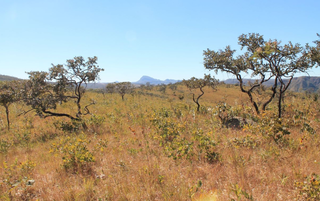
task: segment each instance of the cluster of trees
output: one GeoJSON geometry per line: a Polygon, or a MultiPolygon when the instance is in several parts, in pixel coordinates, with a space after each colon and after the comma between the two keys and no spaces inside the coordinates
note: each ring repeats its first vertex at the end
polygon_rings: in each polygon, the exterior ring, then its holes
{"type": "Polygon", "coordinates": [[[120,82],[118,83],[111,83],[107,84],[106,88],[106,92],[109,93],[119,93],[121,96],[122,100],[124,100],[124,96],[127,94],[129,94],[133,93],[134,85],[132,83],[128,82],[120,82]]]}
{"type": "MultiPolygon", "coordinates": [[[[277,40],[264,40],[262,35],[252,33],[240,35],[238,39],[241,50],[246,49],[244,53],[237,55],[235,50],[232,50],[229,45],[223,50],[216,51],[208,49],[204,51],[204,65],[206,69],[213,70],[217,73],[222,72],[230,73],[236,77],[239,82],[240,89],[243,93],[247,94],[257,114],[261,114],[277,95],[278,115],[279,119],[282,114],[282,100],[295,74],[302,72],[306,72],[311,68],[320,66],[320,40],[314,41],[315,46],[288,43],[283,45],[277,40]],[[255,97],[255,92],[264,86],[262,85],[269,80],[274,80],[268,98],[259,106],[255,97]],[[243,78],[245,74],[249,74],[256,79],[256,82],[248,86],[245,85],[243,78]]],[[[89,105],[82,106],[81,101],[85,93],[87,84],[95,81],[99,79],[99,73],[104,70],[97,65],[97,57],[89,57],[87,61],[82,57],[76,57],[67,61],[65,65],[52,65],[48,72],[41,72],[37,71],[29,72],[29,80],[21,81],[0,82],[0,105],[5,108],[7,119],[8,129],[10,129],[9,107],[13,102],[22,101],[31,109],[25,112],[34,111],[38,115],[44,118],[52,116],[68,117],[72,120],[81,120],[83,115],[90,114],[89,106],[95,103],[93,99],[89,105]],[[56,110],[58,105],[73,100],[77,106],[75,113],[61,113],[56,110]]],[[[193,100],[197,105],[197,112],[200,108],[199,100],[204,94],[203,87],[209,87],[215,89],[219,81],[209,75],[205,75],[203,79],[192,78],[183,82],[192,92],[193,96],[193,100]],[[200,90],[200,94],[196,95],[195,90],[200,90]]],[[[133,93],[134,86],[129,82],[107,84],[106,89],[107,93],[119,93],[124,101],[125,94],[133,93]]],[[[165,93],[167,86],[162,84],[158,90],[165,93]]],[[[149,84],[142,87],[149,90],[153,87],[149,84]]],[[[176,85],[169,85],[172,90],[176,90],[176,85]]]]}
{"type": "Polygon", "coordinates": [[[59,65],[52,65],[48,72],[41,72],[37,71],[29,72],[29,79],[25,81],[18,81],[2,82],[0,86],[0,105],[6,108],[8,128],[10,130],[9,108],[10,104],[18,101],[22,101],[31,108],[24,113],[35,111],[37,115],[44,118],[52,116],[67,117],[73,120],[81,120],[83,115],[89,114],[90,112],[88,107],[94,103],[94,101],[88,105],[82,106],[81,101],[84,95],[88,83],[96,81],[100,72],[104,70],[97,65],[97,57],[89,57],[87,61],[82,57],[74,57],[74,59],[67,60],[67,64],[65,65],[57,64],[59,65]],[[58,105],[73,100],[77,106],[77,111],[73,114],[56,112],[56,109],[58,105]]]}
{"type": "Polygon", "coordinates": [[[262,35],[252,33],[250,34],[242,34],[238,39],[242,51],[245,47],[246,51],[242,54],[236,55],[236,51],[227,46],[224,50],[220,50],[216,51],[208,49],[204,52],[204,65],[206,69],[213,70],[218,74],[219,71],[229,73],[235,76],[239,83],[240,88],[243,93],[247,94],[257,114],[259,114],[264,111],[270,102],[274,99],[276,94],[278,94],[278,117],[282,117],[282,102],[284,95],[290,84],[295,74],[300,73],[306,73],[311,68],[319,66],[320,56],[320,42],[315,40],[316,46],[312,47],[308,45],[302,46],[299,44],[293,44],[290,42],[281,46],[281,42],[277,40],[264,40],[262,35]],[[257,101],[254,97],[254,91],[262,86],[263,84],[273,78],[274,83],[270,90],[272,92],[259,109],[257,101]],[[258,80],[253,85],[249,86],[245,86],[242,76],[248,74],[258,80]]]}

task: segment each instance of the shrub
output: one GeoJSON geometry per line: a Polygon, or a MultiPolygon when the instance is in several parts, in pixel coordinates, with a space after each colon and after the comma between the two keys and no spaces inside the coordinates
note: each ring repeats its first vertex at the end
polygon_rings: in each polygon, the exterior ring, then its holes
{"type": "Polygon", "coordinates": [[[8,141],[3,139],[2,139],[0,139],[0,153],[7,153],[8,150],[11,146],[13,144],[8,141]]]}
{"type": "Polygon", "coordinates": [[[306,177],[304,182],[295,182],[295,186],[299,191],[299,195],[297,196],[300,201],[300,199],[307,200],[320,200],[320,176],[314,173],[307,177],[306,177]]]}
{"type": "Polygon", "coordinates": [[[271,139],[279,145],[281,146],[288,145],[288,139],[286,136],[290,135],[290,131],[288,129],[290,120],[286,119],[287,120],[279,118],[274,115],[270,115],[266,113],[263,113],[261,118],[258,120],[257,124],[249,125],[245,125],[244,130],[248,130],[253,134],[259,134],[268,139],[271,139]]]}
{"type": "MultiPolygon", "coordinates": [[[[32,172],[36,166],[36,165],[33,161],[29,160],[29,159],[23,162],[20,162],[16,159],[13,164],[9,165],[7,162],[3,162],[2,173],[3,171],[0,186],[0,199],[3,200],[13,200],[12,193],[13,189],[18,188],[21,192],[25,192],[27,188],[33,184],[34,180],[30,179],[32,176],[32,172]]],[[[22,194],[20,198],[21,198],[26,195],[22,194]]],[[[28,200],[26,199],[18,199],[21,200],[28,200]]]]}
{"type": "Polygon", "coordinates": [[[65,132],[70,132],[68,133],[76,132],[80,131],[81,127],[84,124],[80,121],[72,120],[74,121],[58,121],[54,122],[54,126],[58,129],[60,129],[65,132]]]}
{"type": "Polygon", "coordinates": [[[59,153],[62,157],[63,162],[63,166],[67,171],[70,170],[74,173],[76,173],[80,170],[84,171],[85,170],[90,170],[90,163],[94,162],[96,160],[95,159],[93,155],[87,148],[88,142],[85,136],[79,137],[72,137],[68,136],[62,138],[56,143],[52,143],[50,152],[53,153],[59,153]]]}

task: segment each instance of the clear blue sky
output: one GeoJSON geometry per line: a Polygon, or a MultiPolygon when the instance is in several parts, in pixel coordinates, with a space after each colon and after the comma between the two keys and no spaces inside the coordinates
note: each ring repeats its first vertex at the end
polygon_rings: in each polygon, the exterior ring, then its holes
{"type": "MultiPolygon", "coordinates": [[[[66,60],[78,56],[89,57],[97,55],[99,66],[106,70],[100,74],[101,82],[126,81],[137,81],[141,76],[146,75],[159,79],[188,79],[192,77],[203,77],[203,73],[208,73],[203,66],[203,50],[210,49],[217,50],[229,45],[234,49],[239,49],[237,42],[238,36],[244,33],[257,33],[264,35],[265,39],[277,39],[284,42],[290,41],[304,45],[318,39],[315,33],[320,33],[320,0],[267,0],[263,1],[251,0],[154,0],[56,0],[0,0],[0,74],[15,76],[21,78],[28,78],[26,71],[47,71],[54,64],[64,64],[66,60]]],[[[310,74],[314,76],[320,76],[320,69],[313,69],[310,74]]],[[[212,72],[218,79],[222,80],[233,77],[226,75],[216,75],[212,72]]]]}

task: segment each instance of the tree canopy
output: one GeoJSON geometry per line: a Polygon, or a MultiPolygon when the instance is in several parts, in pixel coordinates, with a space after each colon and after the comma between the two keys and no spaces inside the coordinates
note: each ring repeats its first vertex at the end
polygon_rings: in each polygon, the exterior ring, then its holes
{"type": "Polygon", "coordinates": [[[97,57],[89,57],[87,61],[81,56],[68,60],[66,65],[59,64],[57,65],[52,64],[52,66],[49,70],[49,72],[42,72],[36,71],[28,73],[30,78],[27,83],[27,87],[24,99],[27,105],[31,106],[32,109],[35,110],[38,115],[42,117],[57,116],[63,116],[75,120],[80,120],[82,115],[89,114],[88,105],[83,108],[81,105],[81,100],[86,90],[87,83],[96,81],[100,72],[104,70],[97,65],[97,57]],[[77,112],[75,115],[56,112],[57,105],[70,100],[74,100],[77,106],[77,112]]]}
{"type": "Polygon", "coordinates": [[[20,100],[22,92],[23,92],[22,86],[23,86],[25,82],[20,80],[19,81],[15,80],[11,81],[0,81],[0,106],[2,106],[5,108],[6,112],[7,121],[7,125],[8,131],[10,128],[10,119],[9,115],[10,111],[9,112],[9,107],[11,104],[20,100]]]}
{"type": "Polygon", "coordinates": [[[257,114],[261,114],[259,110],[265,110],[268,104],[270,103],[277,93],[279,94],[278,109],[278,116],[281,117],[281,101],[285,92],[288,88],[295,74],[302,72],[306,72],[311,68],[315,66],[315,62],[313,62],[307,45],[304,47],[299,44],[293,44],[289,42],[283,45],[277,39],[265,41],[262,35],[255,33],[251,33],[249,34],[242,34],[238,39],[241,50],[246,49],[243,54],[236,55],[236,51],[227,46],[224,50],[220,50],[216,51],[208,49],[204,52],[204,65],[206,69],[213,70],[217,73],[220,71],[235,75],[237,80],[238,80],[241,91],[247,94],[257,114]],[[270,96],[263,104],[261,109],[258,106],[254,97],[253,91],[264,83],[274,78],[274,83],[271,89],[272,92],[270,96]],[[242,77],[244,74],[249,74],[258,81],[252,86],[246,87],[242,77]],[[285,81],[286,78],[289,81],[285,81]]]}
{"type": "Polygon", "coordinates": [[[124,99],[125,94],[128,94],[133,92],[134,86],[133,87],[132,83],[128,82],[118,82],[120,83],[115,83],[115,91],[121,95],[123,101],[124,99]]]}

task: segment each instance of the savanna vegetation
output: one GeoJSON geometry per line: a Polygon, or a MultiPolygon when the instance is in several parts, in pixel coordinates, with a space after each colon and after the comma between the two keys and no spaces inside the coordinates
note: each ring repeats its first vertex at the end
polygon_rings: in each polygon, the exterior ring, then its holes
{"type": "MultiPolygon", "coordinates": [[[[130,88],[129,92],[121,93],[120,85],[109,85],[105,91],[86,90],[86,84],[96,80],[101,69],[97,65],[97,57],[89,58],[86,62],[81,56],[67,61],[67,65],[53,65],[48,72],[29,72],[30,78],[21,85],[9,82],[1,82],[0,111],[0,200],[7,200],[320,200],[320,138],[318,134],[320,127],[320,108],[317,94],[297,93],[285,90],[287,85],[280,75],[273,75],[262,71],[267,66],[260,66],[257,75],[265,73],[278,79],[274,86],[266,87],[261,82],[267,78],[262,76],[260,81],[249,85],[241,84],[241,72],[244,67],[233,68],[229,63],[244,64],[242,59],[236,61],[229,55],[227,63],[219,65],[219,70],[227,66],[240,77],[240,91],[238,86],[219,83],[211,76],[206,86],[200,85],[205,80],[193,78],[185,82],[165,86],[133,86],[126,83],[122,83],[130,88]],[[279,118],[279,100],[281,100],[281,115],[279,118]]],[[[259,43],[263,48],[257,47],[249,58],[258,57],[251,62],[259,67],[257,60],[278,53],[276,50],[278,43],[259,43]]],[[[315,65],[319,62],[319,42],[317,47],[307,47],[310,61],[315,65]]],[[[217,67],[215,58],[221,59],[224,52],[211,52],[215,57],[210,61],[211,69],[217,67]]],[[[209,56],[205,52],[205,62],[210,60],[209,56]]]]}

